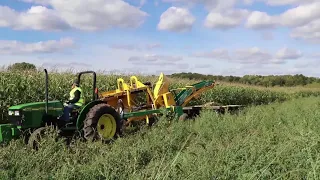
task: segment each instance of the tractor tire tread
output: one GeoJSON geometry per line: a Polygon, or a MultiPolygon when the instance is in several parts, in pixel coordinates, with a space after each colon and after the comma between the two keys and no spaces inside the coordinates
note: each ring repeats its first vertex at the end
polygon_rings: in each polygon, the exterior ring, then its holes
{"type": "Polygon", "coordinates": [[[105,103],[101,103],[94,106],[93,106],[87,114],[86,118],[84,121],[83,131],[84,133],[84,138],[88,141],[94,141],[100,139],[101,139],[98,134],[96,128],[100,116],[107,113],[112,115],[115,119],[117,124],[116,131],[114,138],[116,138],[116,136],[121,134],[120,127],[121,129],[121,124],[120,117],[116,110],[111,106],[105,103]]]}
{"type": "Polygon", "coordinates": [[[49,130],[47,129],[51,127],[49,126],[46,126],[38,128],[32,132],[28,139],[28,144],[29,148],[36,150],[38,150],[38,147],[39,149],[37,142],[35,142],[39,140],[39,135],[42,136],[43,136],[46,130],[49,130]]]}

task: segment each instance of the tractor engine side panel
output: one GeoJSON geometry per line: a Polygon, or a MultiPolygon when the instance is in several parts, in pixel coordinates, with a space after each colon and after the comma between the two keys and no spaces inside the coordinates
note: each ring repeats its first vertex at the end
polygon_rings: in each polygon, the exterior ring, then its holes
{"type": "MultiPolygon", "coordinates": [[[[45,102],[36,102],[38,103],[33,103],[23,104],[15,106],[10,107],[9,112],[11,111],[13,112],[18,111],[21,113],[18,115],[13,114],[9,115],[9,120],[10,120],[16,124],[20,125],[22,129],[29,128],[34,128],[42,126],[44,121],[48,119],[45,119],[46,112],[45,111],[45,102]]],[[[48,115],[55,117],[62,115],[63,111],[63,105],[61,102],[57,101],[53,101],[48,103],[48,115]]]]}

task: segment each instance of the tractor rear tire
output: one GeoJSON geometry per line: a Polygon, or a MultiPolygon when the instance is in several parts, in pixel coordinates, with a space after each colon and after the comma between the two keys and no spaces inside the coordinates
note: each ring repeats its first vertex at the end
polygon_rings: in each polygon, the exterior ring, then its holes
{"type": "Polygon", "coordinates": [[[93,106],[87,114],[86,118],[84,121],[84,128],[83,126],[84,138],[88,141],[93,141],[100,140],[104,141],[106,140],[110,140],[117,137],[119,135],[121,135],[121,128],[122,124],[120,123],[122,122],[119,114],[114,108],[107,104],[103,103],[104,104],[100,104],[93,106]],[[108,133],[109,137],[103,137],[103,135],[98,131],[108,133]],[[109,122],[112,126],[105,127],[109,122]],[[107,132],[108,128],[110,128],[111,132],[107,132]]]}

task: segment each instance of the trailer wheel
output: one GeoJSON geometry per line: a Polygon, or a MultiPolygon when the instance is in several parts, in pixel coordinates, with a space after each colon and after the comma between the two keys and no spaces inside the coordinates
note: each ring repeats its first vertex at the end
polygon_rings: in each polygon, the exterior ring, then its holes
{"type": "Polygon", "coordinates": [[[104,104],[99,104],[92,107],[88,113],[86,118],[84,121],[84,125],[83,129],[84,133],[84,138],[89,141],[102,140],[110,140],[117,137],[117,135],[121,135],[121,120],[119,115],[116,110],[107,104],[102,103],[104,104]]]}

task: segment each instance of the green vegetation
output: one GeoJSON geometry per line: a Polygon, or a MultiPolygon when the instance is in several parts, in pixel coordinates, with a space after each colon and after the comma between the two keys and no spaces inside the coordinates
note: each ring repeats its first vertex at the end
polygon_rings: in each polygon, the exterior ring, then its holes
{"type": "MultiPolygon", "coordinates": [[[[247,108],[238,115],[228,115],[218,116],[213,112],[204,112],[193,121],[179,122],[168,124],[166,119],[162,119],[152,128],[144,127],[137,133],[126,133],[124,137],[119,139],[112,144],[90,143],[85,143],[78,140],[67,146],[62,141],[54,142],[53,138],[47,138],[37,153],[26,148],[21,139],[11,142],[6,146],[0,147],[0,179],[129,179],[217,179],[300,179],[304,178],[319,179],[320,165],[318,149],[320,140],[320,130],[318,120],[320,116],[320,92],[317,88],[297,87],[280,87],[268,88],[223,82],[214,89],[205,93],[191,104],[201,104],[212,101],[223,104],[261,105],[247,108]]],[[[28,102],[43,101],[45,96],[44,73],[35,71],[2,71],[0,75],[0,95],[2,122],[6,119],[7,106],[28,102]]],[[[55,73],[49,72],[49,99],[66,100],[72,83],[76,76],[71,73],[55,73]]],[[[104,75],[99,72],[97,84],[101,92],[116,88],[116,79],[123,76],[115,75],[104,75]]],[[[171,88],[181,87],[199,81],[173,77],[171,88]]],[[[81,83],[87,98],[91,99],[91,76],[85,76],[81,83]]],[[[156,82],[157,76],[137,76],[143,81],[156,82]]],[[[128,80],[128,75],[123,79],[128,80]]]]}
{"type": "Polygon", "coordinates": [[[215,178],[220,179],[320,179],[320,172],[319,159],[320,125],[318,121],[320,117],[320,98],[310,97],[311,98],[298,99],[281,103],[252,107],[237,116],[227,115],[220,117],[211,112],[203,112],[201,116],[194,121],[173,123],[169,127],[165,120],[152,128],[144,129],[139,133],[130,135],[109,145],[98,143],[87,144],[77,141],[68,148],[60,142],[56,143],[49,138],[38,152],[31,152],[25,149],[20,139],[0,149],[0,179],[116,179],[211,179],[215,178]]]}
{"type": "Polygon", "coordinates": [[[36,71],[37,69],[35,65],[30,63],[23,62],[21,63],[15,63],[12,65],[10,65],[7,69],[11,71],[36,71]]]}
{"type": "Polygon", "coordinates": [[[278,75],[280,76],[272,75],[267,76],[255,75],[246,75],[242,77],[232,76],[225,76],[205,75],[197,73],[175,73],[177,74],[172,74],[171,77],[178,78],[185,78],[197,80],[209,79],[213,79],[225,82],[239,83],[251,85],[263,86],[267,87],[282,86],[288,87],[299,86],[304,86],[310,84],[317,84],[317,87],[320,87],[320,80],[319,78],[311,77],[307,77],[301,74],[291,75],[278,75]]]}

